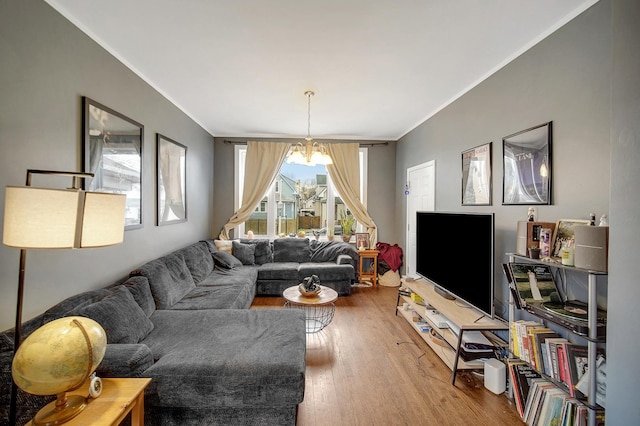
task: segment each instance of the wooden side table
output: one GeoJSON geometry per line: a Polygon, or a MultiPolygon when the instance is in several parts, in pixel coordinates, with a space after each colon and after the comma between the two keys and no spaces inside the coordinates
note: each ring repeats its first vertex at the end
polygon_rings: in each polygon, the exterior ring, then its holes
{"type": "MultiPolygon", "coordinates": [[[[90,398],[85,409],[76,416],[64,424],[68,426],[78,426],[91,424],[93,426],[112,426],[119,425],[126,416],[131,412],[131,426],[144,426],[144,391],[150,382],[151,378],[103,378],[102,382],[103,386],[101,395],[95,399],[90,398]]],[[[88,396],[89,383],[68,394],[88,396]]],[[[32,426],[31,420],[26,426],[32,426]]]]}
{"type": "Polygon", "coordinates": [[[373,286],[377,285],[377,259],[379,251],[375,249],[366,249],[364,250],[359,250],[359,283],[363,284],[366,281],[370,281],[373,286]]]}

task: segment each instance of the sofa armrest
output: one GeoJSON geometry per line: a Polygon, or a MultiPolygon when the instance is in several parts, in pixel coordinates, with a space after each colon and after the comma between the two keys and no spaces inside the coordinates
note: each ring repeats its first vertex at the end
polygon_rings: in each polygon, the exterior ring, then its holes
{"type": "Polygon", "coordinates": [[[154,364],[153,354],[147,345],[143,344],[107,344],[105,355],[101,363],[96,370],[98,376],[103,377],[141,377],[146,370],[154,364]]]}
{"type": "Polygon", "coordinates": [[[336,264],[340,265],[344,264],[348,264],[352,265],[357,271],[357,266],[356,262],[351,256],[342,254],[336,258],[336,264]]]}

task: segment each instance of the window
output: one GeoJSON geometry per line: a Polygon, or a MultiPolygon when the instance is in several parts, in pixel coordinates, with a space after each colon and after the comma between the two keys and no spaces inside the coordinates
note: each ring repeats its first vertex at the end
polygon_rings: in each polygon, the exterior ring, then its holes
{"type": "MultiPolygon", "coordinates": [[[[320,239],[328,239],[341,234],[339,219],[347,209],[332,183],[325,166],[321,165],[309,166],[289,164],[285,161],[271,187],[251,216],[245,223],[236,228],[234,235],[245,236],[247,231],[251,230],[258,237],[273,239],[278,236],[287,235],[295,235],[301,230],[305,231],[308,237],[316,236],[320,239]]],[[[242,198],[242,192],[244,184],[244,172],[246,156],[246,145],[235,145],[235,210],[239,209],[242,198]]],[[[367,148],[360,148],[360,197],[366,207],[367,204],[366,188],[367,176],[367,148]]],[[[360,233],[363,229],[358,223],[355,228],[360,233]]]]}

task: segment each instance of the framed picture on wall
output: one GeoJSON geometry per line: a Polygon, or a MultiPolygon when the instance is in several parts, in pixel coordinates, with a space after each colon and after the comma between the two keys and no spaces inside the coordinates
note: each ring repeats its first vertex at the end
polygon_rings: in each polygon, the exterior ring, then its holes
{"type": "Polygon", "coordinates": [[[184,222],[187,220],[186,175],[186,161],[187,147],[165,136],[158,133],[156,138],[157,146],[157,188],[156,192],[157,212],[157,222],[158,226],[184,222]]]}
{"type": "Polygon", "coordinates": [[[551,121],[516,133],[503,138],[503,205],[518,205],[551,204],[551,181],[552,176],[551,159],[551,121]]]}
{"type": "Polygon", "coordinates": [[[126,194],[125,225],[125,230],[133,229],[142,227],[142,187],[143,125],[87,97],[83,97],[83,147],[84,171],[95,175],[92,180],[85,180],[84,189],[92,191],[126,194]]]}
{"type": "Polygon", "coordinates": [[[492,180],[491,176],[492,168],[492,142],[462,152],[462,205],[491,205],[492,201],[492,180]]]}

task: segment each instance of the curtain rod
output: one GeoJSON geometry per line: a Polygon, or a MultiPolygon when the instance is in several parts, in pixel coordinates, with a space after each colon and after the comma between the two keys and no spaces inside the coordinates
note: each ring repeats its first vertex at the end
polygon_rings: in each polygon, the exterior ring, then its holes
{"type": "MultiPolygon", "coordinates": [[[[378,142],[376,143],[360,143],[359,146],[364,147],[386,146],[390,143],[388,142],[378,142]]],[[[246,145],[248,141],[238,141],[226,140],[222,141],[226,144],[237,145],[246,145]]],[[[321,142],[324,143],[333,143],[331,142],[321,142]]]]}

